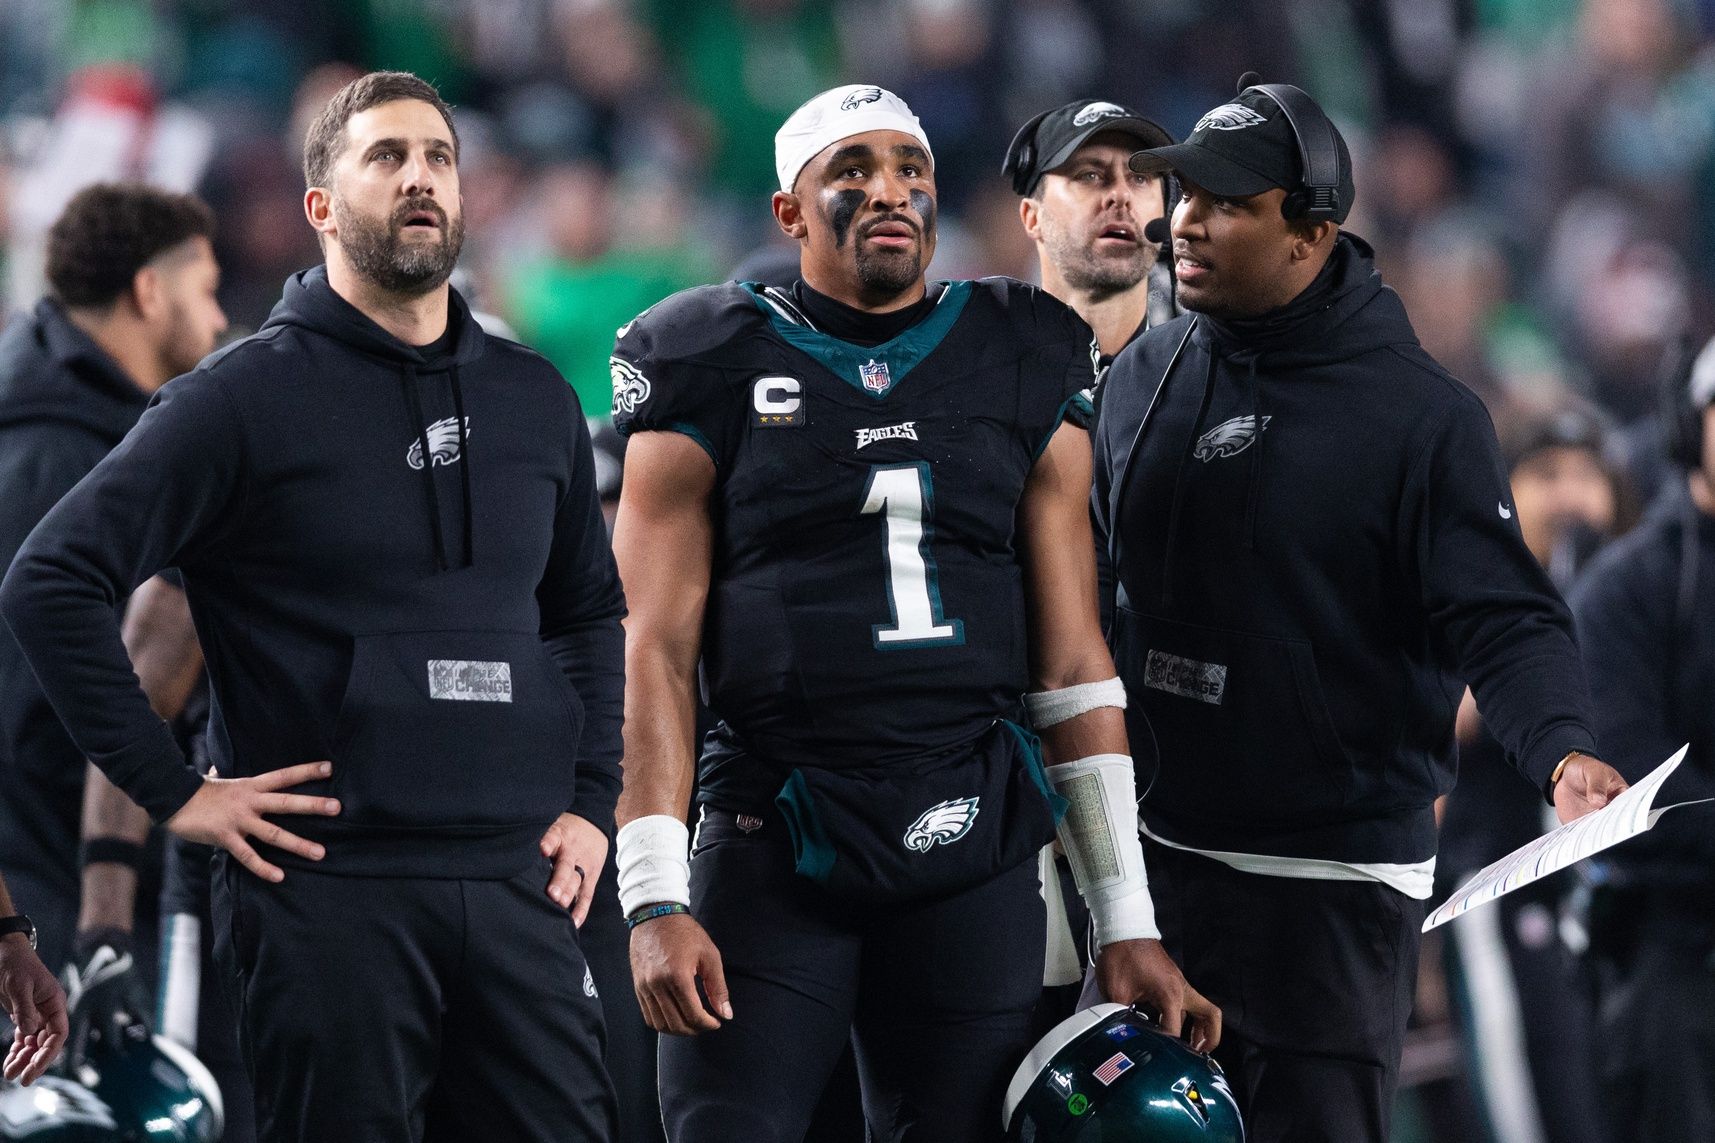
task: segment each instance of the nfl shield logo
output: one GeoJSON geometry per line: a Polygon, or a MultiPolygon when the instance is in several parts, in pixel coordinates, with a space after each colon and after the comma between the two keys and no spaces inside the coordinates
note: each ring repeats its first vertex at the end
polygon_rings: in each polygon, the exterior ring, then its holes
{"type": "Polygon", "coordinates": [[[860,375],[863,385],[866,389],[880,393],[886,392],[891,387],[891,381],[888,364],[872,359],[859,367],[860,375]]]}

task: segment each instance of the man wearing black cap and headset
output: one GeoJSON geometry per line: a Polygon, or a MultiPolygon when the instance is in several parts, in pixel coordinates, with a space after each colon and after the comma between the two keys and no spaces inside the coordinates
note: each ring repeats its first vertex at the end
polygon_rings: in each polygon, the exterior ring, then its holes
{"type": "MultiPolygon", "coordinates": [[[[1665,371],[1664,422],[1667,455],[1683,478],[1665,485],[1637,527],[1598,555],[1570,595],[1605,742],[1623,771],[1641,777],[1682,744],[1691,744],[1685,763],[1665,785],[1657,805],[1715,797],[1715,705],[1709,698],[1715,674],[1715,438],[1715,340],[1693,358],[1688,350],[1665,371]]],[[[1599,1058],[1596,1096],[1606,1140],[1694,1141],[1715,1138],[1715,840],[1706,809],[1668,817],[1647,835],[1602,855],[1589,917],[1589,961],[1596,982],[1599,1058]]]]}
{"type": "Polygon", "coordinates": [[[1020,200],[1020,219],[1037,248],[1043,288],[1075,310],[1096,332],[1103,367],[1148,324],[1159,324],[1173,317],[1171,268],[1164,256],[1166,175],[1132,173],[1125,164],[1137,148],[1171,145],[1172,136],[1153,121],[1111,101],[1079,100],[1033,117],[1017,132],[1002,166],[1020,200]]]}
{"type": "Polygon", "coordinates": [[[1148,856],[1165,941],[1226,1017],[1221,1053],[1253,1140],[1381,1140],[1386,1137],[1436,847],[1433,799],[1453,785],[1455,712],[1464,681],[1516,767],[1567,820],[1605,805],[1626,783],[1596,757],[1588,695],[1565,607],[1521,538],[1492,424],[1480,402],[1421,349],[1396,295],[1381,284],[1369,245],[1338,230],[1354,198],[1349,152],[1322,110],[1298,88],[1264,84],[1205,114],[1185,143],[1134,155],[1134,172],[1175,171],[1183,188],[1171,219],[1179,302],[1192,313],[1142,335],[1114,362],[1097,431],[1095,510],[1117,579],[1112,647],[1129,695],[1133,743],[1157,743],[1155,764],[1138,763],[1148,856]]]}

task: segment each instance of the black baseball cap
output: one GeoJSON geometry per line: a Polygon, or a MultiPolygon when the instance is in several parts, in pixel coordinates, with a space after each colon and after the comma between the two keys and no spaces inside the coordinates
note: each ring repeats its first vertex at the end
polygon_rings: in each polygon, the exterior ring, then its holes
{"type": "Polygon", "coordinates": [[[1119,104],[1082,98],[1045,113],[1036,121],[1020,130],[1008,152],[1004,172],[1012,177],[1014,189],[1021,195],[1033,193],[1044,175],[1066,163],[1076,150],[1099,133],[1116,132],[1135,138],[1147,148],[1166,147],[1174,142],[1172,135],[1155,122],[1119,104]]]}
{"type": "MultiPolygon", "coordinates": [[[[1304,177],[1297,136],[1283,109],[1265,93],[1248,88],[1232,100],[1204,114],[1183,143],[1151,148],[1132,155],[1129,165],[1134,172],[1151,174],[1175,171],[1196,185],[1221,197],[1246,197],[1277,188],[1292,190],[1300,186],[1304,177]]],[[[1340,201],[1348,207],[1355,198],[1350,153],[1337,128],[1333,129],[1340,157],[1340,201]]]]}

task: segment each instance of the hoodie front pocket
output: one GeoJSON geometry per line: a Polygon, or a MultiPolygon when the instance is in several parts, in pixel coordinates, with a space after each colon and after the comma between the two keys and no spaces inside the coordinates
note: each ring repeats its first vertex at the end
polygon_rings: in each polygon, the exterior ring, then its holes
{"type": "Polygon", "coordinates": [[[358,826],[401,828],[494,827],[549,820],[571,804],[582,712],[577,696],[534,633],[481,631],[387,633],[356,636],[346,694],[335,727],[333,794],[343,802],[342,821],[358,826]]]}
{"type": "Polygon", "coordinates": [[[1116,610],[1115,653],[1130,696],[1145,711],[1160,754],[1147,803],[1168,814],[1260,821],[1309,820],[1339,810],[1351,785],[1351,765],[1328,713],[1309,641],[1220,630],[1149,616],[1122,606],[1116,610]]]}

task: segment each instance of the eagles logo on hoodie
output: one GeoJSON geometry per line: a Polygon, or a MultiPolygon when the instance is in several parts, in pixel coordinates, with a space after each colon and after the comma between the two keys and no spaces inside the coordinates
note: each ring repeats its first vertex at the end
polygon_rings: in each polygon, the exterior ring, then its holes
{"type": "MultiPolygon", "coordinates": [[[[431,463],[435,465],[449,465],[459,460],[461,447],[460,436],[456,417],[448,417],[430,424],[426,431],[431,457],[431,463]]],[[[420,470],[424,467],[421,439],[412,442],[407,454],[407,463],[414,470],[420,470]]],[[[465,421],[465,436],[469,434],[469,417],[465,421]]]]}
{"type": "MultiPolygon", "coordinates": [[[[1228,420],[1205,432],[1198,440],[1193,454],[1196,459],[1207,462],[1219,457],[1228,457],[1242,452],[1253,443],[1257,435],[1256,418],[1250,414],[1228,420]]],[[[1261,420],[1261,427],[1265,431],[1273,416],[1264,415],[1261,420]]]]}

